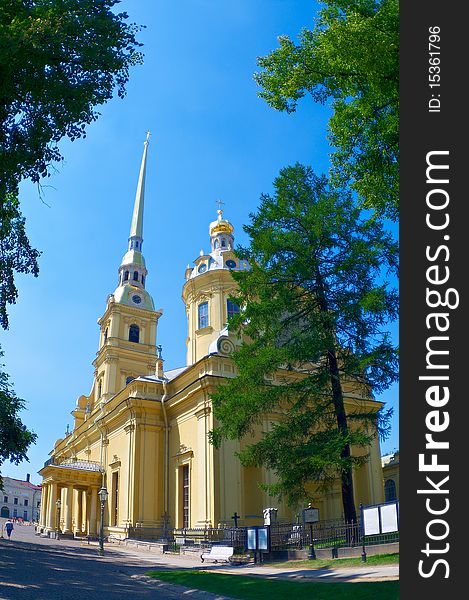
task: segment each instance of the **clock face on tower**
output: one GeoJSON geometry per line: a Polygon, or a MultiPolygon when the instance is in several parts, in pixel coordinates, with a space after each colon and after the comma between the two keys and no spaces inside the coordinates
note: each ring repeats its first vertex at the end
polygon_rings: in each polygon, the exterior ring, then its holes
{"type": "Polygon", "coordinates": [[[231,269],[234,268],[236,268],[236,262],[230,259],[226,261],[226,266],[231,269]]]}
{"type": "Polygon", "coordinates": [[[134,294],[131,299],[133,303],[138,305],[139,304],[143,301],[142,300],[141,296],[134,294]]]}

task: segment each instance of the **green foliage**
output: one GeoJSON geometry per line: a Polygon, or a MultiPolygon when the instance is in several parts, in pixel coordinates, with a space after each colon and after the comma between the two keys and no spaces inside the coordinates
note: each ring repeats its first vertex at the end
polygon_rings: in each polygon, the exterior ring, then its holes
{"type": "MultiPolygon", "coordinates": [[[[37,436],[33,432],[29,431],[19,418],[18,413],[24,408],[25,404],[23,400],[17,397],[8,380],[7,374],[0,370],[0,467],[6,459],[16,464],[27,459],[26,453],[30,445],[35,442],[37,436]]],[[[0,475],[0,489],[2,486],[1,473],[0,475]]],[[[0,357],[4,354],[0,350],[0,357]]]]}
{"type": "Polygon", "coordinates": [[[279,37],[280,47],[267,56],[258,58],[258,64],[263,70],[255,74],[255,80],[264,89],[258,94],[276,109],[289,112],[296,111],[297,101],[309,93],[316,102],[325,103],[330,100],[333,111],[329,124],[329,138],[333,148],[331,177],[341,185],[347,183],[355,190],[364,206],[373,209],[378,215],[394,219],[398,216],[399,170],[398,162],[399,150],[399,0],[322,0],[324,7],[320,12],[313,29],[302,29],[297,45],[287,36],[279,37]]]}
{"type": "MultiPolygon", "coordinates": [[[[38,184],[42,178],[50,175],[53,163],[62,160],[57,144],[64,136],[72,140],[85,136],[85,128],[99,117],[96,107],[108,101],[116,88],[118,96],[123,97],[131,66],[143,60],[136,37],[139,27],[126,23],[127,14],[113,11],[120,0],[3,0],[0,4],[0,326],[8,328],[7,305],[14,303],[18,295],[14,279],[15,273],[30,273],[37,276],[39,252],[31,247],[25,231],[25,221],[21,213],[18,198],[19,183],[26,178],[38,184]]],[[[21,424],[17,413],[24,407],[23,401],[17,398],[9,385],[7,375],[0,370],[0,464],[5,458],[17,463],[26,458],[26,450],[36,437],[21,424]]]]}
{"type": "Polygon", "coordinates": [[[15,303],[18,295],[14,280],[14,272],[37,275],[39,270],[37,260],[40,253],[31,247],[25,231],[25,221],[20,212],[18,199],[8,192],[0,201],[1,210],[0,235],[0,324],[4,329],[8,328],[7,304],[15,303]]]}
{"type": "Polygon", "coordinates": [[[135,36],[139,28],[126,22],[127,14],[112,12],[119,0],[5,0],[0,5],[0,168],[1,270],[2,276],[0,294],[1,325],[7,327],[6,305],[16,300],[17,294],[14,282],[14,272],[37,274],[37,252],[29,246],[17,200],[19,184],[24,178],[39,183],[42,178],[50,175],[53,163],[62,159],[57,143],[65,136],[73,140],[85,136],[85,127],[99,117],[96,107],[111,99],[115,88],[120,97],[124,96],[130,66],[143,60],[135,36]]]}
{"type": "Polygon", "coordinates": [[[250,246],[237,252],[251,263],[252,270],[232,273],[240,288],[235,300],[244,310],[230,320],[229,327],[245,337],[242,346],[232,355],[239,373],[220,387],[213,398],[214,414],[219,424],[210,434],[214,444],[218,446],[223,438],[245,439],[246,443],[239,455],[245,466],[266,466],[277,474],[277,482],[263,487],[271,494],[287,498],[292,505],[311,496],[311,482],[316,481],[326,488],[339,476],[342,480],[344,514],[348,521],[354,518],[351,470],[365,461],[368,457],[351,455],[350,446],[366,449],[378,432],[386,436],[390,413],[367,407],[356,396],[367,398],[387,388],[397,377],[397,353],[386,331],[386,325],[397,317],[398,301],[396,291],[390,288],[384,279],[394,271],[397,249],[396,244],[377,221],[364,219],[349,193],[332,188],[325,177],[317,177],[310,168],[298,164],[282,170],[275,182],[275,195],[262,195],[260,208],[245,228],[250,237],[250,246]],[[272,424],[259,441],[250,442],[249,436],[268,414],[272,424]],[[352,387],[355,398],[353,410],[345,415],[344,402],[352,387]]]}
{"type": "Polygon", "coordinates": [[[96,120],[99,114],[94,108],[111,98],[116,87],[119,97],[124,96],[130,66],[141,61],[141,55],[135,48],[140,45],[135,38],[138,27],[126,23],[127,15],[123,13],[116,14],[112,10],[119,2],[115,0],[8,0],[0,5],[0,142],[2,154],[1,174],[6,183],[14,186],[25,177],[35,182],[50,174],[50,164],[61,159],[57,144],[62,137],[67,136],[72,140],[85,136],[85,126],[96,120]]]}

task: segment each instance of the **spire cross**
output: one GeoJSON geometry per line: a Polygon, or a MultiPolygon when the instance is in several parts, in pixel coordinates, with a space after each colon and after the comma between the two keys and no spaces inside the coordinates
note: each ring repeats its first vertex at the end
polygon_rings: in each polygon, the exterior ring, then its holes
{"type": "Polygon", "coordinates": [[[149,141],[150,135],[151,137],[151,132],[148,130],[146,133],[146,138],[145,142],[148,143],[149,141]]]}
{"type": "Polygon", "coordinates": [[[218,213],[221,215],[223,211],[222,210],[222,205],[225,205],[225,202],[224,202],[219,199],[217,199],[215,203],[218,205],[218,213]]]}

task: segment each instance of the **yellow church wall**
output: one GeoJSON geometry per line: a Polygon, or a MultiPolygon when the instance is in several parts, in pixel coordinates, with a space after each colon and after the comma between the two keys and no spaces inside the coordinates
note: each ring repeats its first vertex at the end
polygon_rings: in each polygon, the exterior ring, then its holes
{"type": "MultiPolygon", "coordinates": [[[[235,283],[226,261],[238,261],[234,268],[245,269],[232,252],[233,228],[218,211],[218,219],[209,225],[212,253],[196,258],[194,270],[188,267],[182,293],[188,319],[187,368],[171,380],[162,381],[162,361],[157,343],[157,325],[162,311],[149,310],[154,304],[144,287],[143,277],[147,274],[143,255],[136,251],[143,239],[143,197],[147,140],[145,146],[127,252],[119,269],[119,286],[109,297],[103,316],[99,321],[98,351],[94,361],[94,382],[90,396],[80,396],[73,411],[74,425],[72,433],[57,442],[51,455],[56,463],[41,470],[47,487],[44,497],[48,499],[42,526],[53,529],[56,493],[63,502],[62,527],[95,533],[100,518],[96,514],[97,491],[103,483],[110,493],[105,509],[105,535],[127,536],[130,527],[161,528],[164,514],[177,529],[183,527],[183,475],[187,472],[189,485],[188,527],[201,527],[233,524],[232,516],[237,512],[242,525],[261,523],[263,508],[276,507],[280,520],[294,522],[303,505],[294,508],[267,495],[257,484],[274,482],[274,473],[263,468],[244,468],[236,455],[240,442],[225,439],[218,450],[209,443],[208,434],[214,425],[211,397],[225,377],[235,377],[235,367],[226,348],[239,342],[232,334],[219,338],[228,321],[227,300],[235,292],[235,283]],[[198,308],[201,302],[208,302],[208,325],[199,329],[198,308]],[[138,288],[122,281],[126,268],[139,272],[138,288]],[[133,323],[139,327],[139,342],[129,342],[129,328],[133,323]],[[142,302],[131,300],[134,288],[142,302]],[[136,379],[126,385],[129,377],[136,379]],[[100,464],[103,474],[96,471],[100,464]]],[[[378,439],[370,446],[370,461],[354,474],[356,503],[374,503],[383,500],[383,491],[379,444],[378,439]]],[[[317,492],[311,483],[312,496],[323,520],[338,518],[343,514],[339,481],[326,494],[317,492]]],[[[351,412],[357,407],[379,408],[379,403],[360,399],[350,384],[346,384],[346,409],[351,412]]],[[[241,447],[260,438],[261,431],[268,431],[278,416],[266,414],[253,437],[242,440],[241,447]]],[[[284,371],[272,377],[273,384],[281,384],[285,378],[301,377],[284,371]]]]}

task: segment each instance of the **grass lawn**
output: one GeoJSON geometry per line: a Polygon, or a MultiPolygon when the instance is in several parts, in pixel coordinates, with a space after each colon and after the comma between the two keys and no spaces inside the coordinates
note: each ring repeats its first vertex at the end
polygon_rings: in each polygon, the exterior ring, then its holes
{"type": "Polygon", "coordinates": [[[359,583],[319,582],[300,582],[239,575],[232,575],[189,570],[174,570],[172,571],[150,571],[148,575],[166,582],[215,593],[238,599],[253,600],[267,599],[272,600],[284,600],[296,598],[316,600],[399,600],[399,582],[395,581],[359,583]]]}
{"type": "Polygon", "coordinates": [[[320,569],[327,568],[334,568],[334,569],[347,567],[387,565],[399,565],[399,553],[395,553],[393,554],[386,554],[371,556],[367,556],[366,564],[362,562],[360,557],[355,558],[339,559],[293,560],[282,562],[275,562],[269,563],[269,566],[285,569],[286,568],[320,569]]]}

